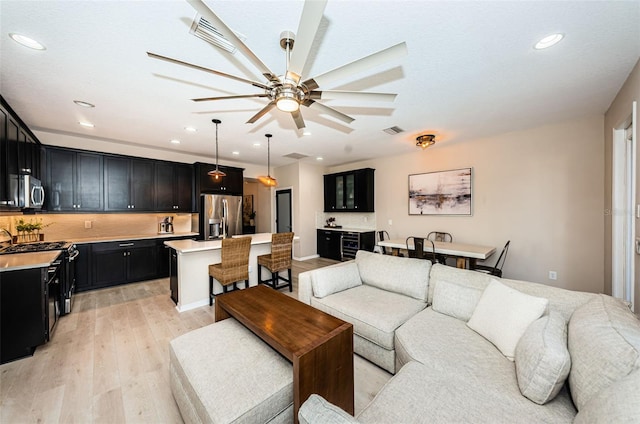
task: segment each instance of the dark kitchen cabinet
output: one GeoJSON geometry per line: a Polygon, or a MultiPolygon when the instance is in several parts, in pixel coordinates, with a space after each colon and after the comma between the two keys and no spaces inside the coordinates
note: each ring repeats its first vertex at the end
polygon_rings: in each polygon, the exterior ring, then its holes
{"type": "Polygon", "coordinates": [[[19,174],[30,174],[38,179],[42,179],[40,164],[40,143],[26,125],[11,108],[1,95],[0,98],[0,210],[19,210],[18,202],[19,174]]]}
{"type": "Polygon", "coordinates": [[[374,169],[367,168],[350,171],[332,174],[328,174],[324,176],[324,212],[375,212],[374,185],[374,169]]]}
{"type": "Polygon", "coordinates": [[[157,255],[156,240],[134,240],[118,242],[94,243],[92,247],[91,271],[93,277],[92,288],[104,287],[156,278],[157,272],[157,255]]]}
{"type": "Polygon", "coordinates": [[[76,247],[79,253],[79,254],[75,261],[76,265],[75,275],[76,279],[76,291],[79,292],[88,290],[92,287],[91,274],[91,261],[92,255],[91,248],[91,244],[78,244],[76,247]]]}
{"type": "Polygon", "coordinates": [[[152,211],[154,207],[154,162],[150,160],[105,156],[104,158],[105,206],[105,211],[152,211]]]}
{"type": "Polygon", "coordinates": [[[171,298],[176,305],[179,301],[178,276],[178,257],[177,253],[175,249],[170,249],[170,266],[169,273],[171,298]]]}
{"type": "Polygon", "coordinates": [[[156,162],[155,169],[155,211],[160,212],[190,212],[192,207],[193,175],[193,166],[186,164],[182,164],[167,162],[156,162]]]}
{"type": "Polygon", "coordinates": [[[195,168],[196,184],[196,189],[195,193],[197,199],[202,193],[212,194],[242,195],[244,182],[243,175],[243,168],[239,168],[224,166],[219,166],[219,170],[225,173],[226,176],[217,181],[207,173],[215,169],[215,164],[198,163],[194,164],[195,168]]]}
{"type": "Polygon", "coordinates": [[[77,151],[70,149],[47,147],[46,152],[46,163],[45,194],[46,209],[50,211],[81,212],[103,211],[103,156],[95,153],[77,151]]]}
{"type": "Polygon", "coordinates": [[[317,253],[320,257],[338,260],[342,260],[342,232],[338,231],[317,229],[317,253]]]}

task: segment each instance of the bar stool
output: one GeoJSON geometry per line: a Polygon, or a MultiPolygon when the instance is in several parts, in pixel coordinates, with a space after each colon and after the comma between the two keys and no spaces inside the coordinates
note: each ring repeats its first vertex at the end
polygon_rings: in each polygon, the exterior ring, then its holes
{"type": "Polygon", "coordinates": [[[272,234],[271,249],[271,254],[259,255],[257,259],[258,265],[258,283],[267,285],[277,290],[281,288],[288,287],[290,292],[292,292],[292,282],[291,265],[293,232],[286,233],[276,233],[272,234]],[[271,278],[266,280],[261,280],[261,266],[266,267],[271,273],[271,278]],[[283,270],[288,270],[288,279],[279,274],[283,270]],[[279,280],[283,281],[287,284],[278,284],[279,280]]]}
{"type": "Polygon", "coordinates": [[[220,263],[209,265],[209,276],[210,306],[213,306],[213,300],[215,296],[213,292],[213,279],[217,280],[223,286],[223,293],[227,293],[229,285],[233,284],[233,290],[237,289],[236,283],[240,281],[245,281],[245,288],[248,288],[249,278],[248,266],[249,262],[249,255],[251,244],[251,237],[241,237],[237,238],[226,238],[222,240],[221,259],[220,263]]]}

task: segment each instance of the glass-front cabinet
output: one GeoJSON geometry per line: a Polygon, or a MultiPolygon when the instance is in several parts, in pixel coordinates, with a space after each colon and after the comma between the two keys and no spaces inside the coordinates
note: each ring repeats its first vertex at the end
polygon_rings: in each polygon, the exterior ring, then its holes
{"type": "Polygon", "coordinates": [[[328,174],[324,176],[324,208],[325,212],[334,212],[338,211],[347,212],[374,212],[374,169],[368,168],[333,174],[328,174]]]}

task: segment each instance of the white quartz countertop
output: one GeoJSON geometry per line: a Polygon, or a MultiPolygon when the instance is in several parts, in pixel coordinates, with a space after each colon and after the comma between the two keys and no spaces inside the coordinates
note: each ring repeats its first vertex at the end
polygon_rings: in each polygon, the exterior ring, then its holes
{"type": "Polygon", "coordinates": [[[197,237],[199,233],[189,232],[184,232],[182,233],[165,233],[151,234],[129,235],[116,236],[94,237],[66,240],[78,244],[94,243],[132,240],[155,239],[179,237],[197,237]]]}
{"type": "MultiPolygon", "coordinates": [[[[164,244],[180,253],[186,253],[220,249],[222,244],[222,240],[201,241],[189,240],[176,240],[172,241],[165,241],[164,244]]],[[[251,236],[252,240],[251,244],[253,245],[271,243],[272,233],[258,233],[244,236],[251,236]]]]}
{"type": "Polygon", "coordinates": [[[0,255],[0,272],[11,271],[26,269],[48,267],[61,253],[61,251],[46,251],[40,252],[19,253],[0,255]]]}
{"type": "Polygon", "coordinates": [[[355,232],[359,233],[372,232],[376,231],[373,229],[368,229],[356,228],[344,227],[340,228],[334,227],[335,228],[327,227],[317,228],[320,230],[336,231],[347,232],[355,232]]]}

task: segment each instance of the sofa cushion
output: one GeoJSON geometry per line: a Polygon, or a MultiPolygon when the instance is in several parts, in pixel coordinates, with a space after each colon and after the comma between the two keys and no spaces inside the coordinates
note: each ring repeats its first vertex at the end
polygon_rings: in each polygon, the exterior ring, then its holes
{"type": "Polygon", "coordinates": [[[569,322],[568,333],[568,346],[572,362],[572,368],[569,375],[569,382],[572,396],[578,410],[582,410],[595,395],[640,367],[640,322],[627,306],[617,299],[606,295],[601,295],[576,310],[569,322]]]}
{"type": "MultiPolygon", "coordinates": [[[[470,319],[481,296],[482,296],[483,290],[468,286],[463,285],[445,280],[440,280],[435,283],[432,307],[435,311],[457,318],[466,322],[470,319]]],[[[431,283],[434,284],[433,280],[431,283]]]]}
{"type": "Polygon", "coordinates": [[[416,299],[363,284],[357,287],[330,295],[321,299],[313,298],[310,304],[314,307],[353,324],[354,328],[354,333],[377,344],[389,350],[394,349],[394,331],[403,323],[418,312],[425,308],[426,304],[416,299]]]}
{"type": "MultiPolygon", "coordinates": [[[[537,405],[520,395],[516,386],[517,397],[513,397],[510,391],[501,390],[501,387],[487,388],[481,380],[470,380],[465,374],[445,373],[430,364],[410,362],[385,384],[373,400],[357,417],[359,422],[368,423],[516,423],[524,422],[533,423],[570,423],[576,413],[569,399],[565,403],[559,402],[564,398],[559,398],[544,406],[537,405]]],[[[503,356],[502,361],[511,364],[503,356]]],[[[449,320],[456,319],[442,315],[449,320]]]]}
{"type": "Polygon", "coordinates": [[[352,288],[362,284],[358,268],[355,262],[351,261],[343,264],[342,266],[334,267],[321,268],[312,274],[311,279],[314,297],[322,298],[334,293],[352,288]]]}
{"type": "Polygon", "coordinates": [[[518,342],[515,352],[516,373],[519,387],[522,394],[534,402],[542,405],[554,398],[560,391],[570,371],[571,361],[567,346],[567,325],[563,318],[556,312],[552,312],[533,322],[527,329],[518,342]]]}
{"type": "Polygon", "coordinates": [[[299,424],[356,424],[360,422],[340,408],[327,401],[321,396],[313,393],[301,406],[298,413],[299,424]]]}
{"type": "Polygon", "coordinates": [[[638,399],[640,392],[640,370],[636,370],[630,374],[614,383],[602,390],[591,399],[583,407],[576,416],[574,422],[576,424],[599,424],[622,423],[636,423],[640,422],[640,402],[638,399]]]}
{"type": "Polygon", "coordinates": [[[361,250],[356,253],[356,261],[362,282],[380,289],[401,294],[426,302],[431,262],[426,260],[419,259],[398,257],[387,255],[382,255],[361,250]]]}
{"type": "Polygon", "coordinates": [[[548,304],[548,300],[528,295],[506,286],[493,279],[483,293],[467,325],[493,343],[508,359],[513,360],[517,343],[529,325],[543,314],[548,304]]]}

